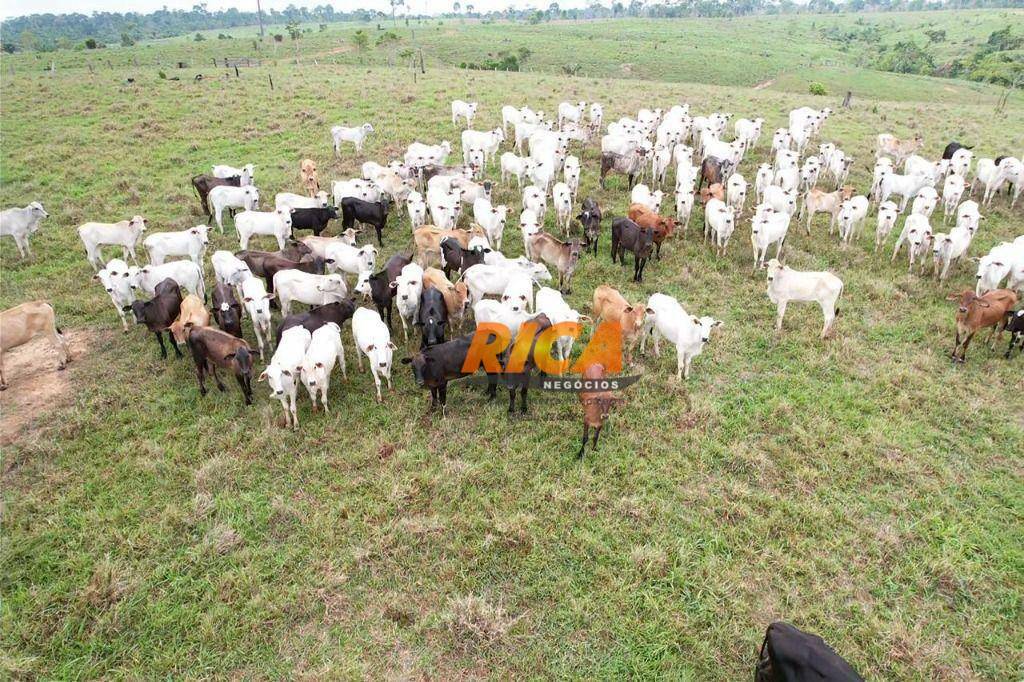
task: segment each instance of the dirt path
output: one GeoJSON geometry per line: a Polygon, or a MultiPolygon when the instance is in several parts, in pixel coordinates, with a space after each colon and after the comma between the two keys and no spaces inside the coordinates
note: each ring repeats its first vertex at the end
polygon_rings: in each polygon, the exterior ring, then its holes
{"type": "Polygon", "coordinates": [[[764,81],[753,86],[753,89],[758,90],[766,89],[771,86],[775,83],[775,79],[773,78],[764,81]]]}

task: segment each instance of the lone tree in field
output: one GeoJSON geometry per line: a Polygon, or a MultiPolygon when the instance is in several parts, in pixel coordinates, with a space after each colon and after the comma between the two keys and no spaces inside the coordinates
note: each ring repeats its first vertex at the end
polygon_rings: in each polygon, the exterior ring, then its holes
{"type": "Polygon", "coordinates": [[[369,37],[363,29],[359,29],[352,34],[351,41],[359,51],[363,51],[367,49],[369,42],[369,37]]]}
{"type": "Polygon", "coordinates": [[[389,0],[392,15],[393,25],[397,25],[396,15],[396,11],[398,7],[405,6],[405,0],[389,0]]]}

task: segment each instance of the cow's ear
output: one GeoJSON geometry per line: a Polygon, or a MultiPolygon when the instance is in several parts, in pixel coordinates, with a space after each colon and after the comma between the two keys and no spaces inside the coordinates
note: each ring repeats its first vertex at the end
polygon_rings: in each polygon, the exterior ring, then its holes
{"type": "Polygon", "coordinates": [[[316,362],[315,365],[318,368],[323,368],[324,366],[322,362],[316,362]]]}
{"type": "Polygon", "coordinates": [[[266,370],[265,370],[260,373],[260,374],[257,379],[258,382],[262,382],[265,381],[267,377],[266,370]]]}
{"type": "Polygon", "coordinates": [[[286,376],[292,376],[292,374],[290,370],[282,370],[282,374],[286,376]]]}
{"type": "Polygon", "coordinates": [[[370,352],[370,351],[374,350],[375,346],[374,344],[371,344],[366,347],[366,352],[370,352]]]}
{"type": "Polygon", "coordinates": [[[696,317],[691,317],[691,321],[696,325],[700,325],[700,319],[696,317]]]}
{"type": "Polygon", "coordinates": [[[392,342],[388,342],[388,347],[392,350],[397,350],[397,345],[392,342]]]}

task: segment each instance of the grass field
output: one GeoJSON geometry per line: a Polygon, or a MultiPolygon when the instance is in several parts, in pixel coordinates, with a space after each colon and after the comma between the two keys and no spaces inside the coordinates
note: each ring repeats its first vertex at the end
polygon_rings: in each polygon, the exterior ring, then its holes
{"type": "MultiPolygon", "coordinates": [[[[458,140],[447,116],[451,98],[480,100],[479,128],[495,125],[503,103],[528,103],[551,111],[561,99],[602,100],[609,120],[653,103],[765,116],[773,130],[795,105],[835,106],[837,101],[788,91],[679,82],[653,67],[636,80],[432,69],[414,84],[405,70],[323,63],[314,69],[284,63],[243,71],[243,78],[161,81],[148,57],[170,62],[184,46],[173,43],[114,52],[141,67],[59,68],[53,77],[23,68],[31,57],[4,58],[0,205],[41,200],[52,215],[32,242],[36,258],[20,263],[10,240],[2,241],[1,308],[32,298],[50,299],[74,343],[75,361],[65,373],[14,374],[0,404],[4,413],[1,664],[10,676],[53,678],[253,677],[404,678],[648,678],[728,680],[748,678],[766,624],[780,618],[819,633],[870,679],[1019,679],[1024,672],[1023,373],[977,342],[963,367],[949,364],[953,310],[945,294],[973,284],[969,266],[943,288],[872,252],[867,239],[843,250],[819,220],[810,238],[795,229],[787,243],[787,263],[799,269],[832,269],[847,285],[834,339],[819,342],[820,311],[794,304],[778,336],[762,273],[750,273],[749,220],[742,221],[726,258],[716,259],[697,237],[700,215],[636,286],[608,257],[607,221],[600,254],[582,262],[569,303],[585,311],[593,287],[609,282],[637,301],[658,290],[678,297],[688,311],[726,321],[683,384],[674,381],[674,357],[645,357],[596,454],[578,463],[579,409],[574,398],[535,392],[528,417],[507,418],[504,399],[488,405],[479,389],[451,386],[448,419],[425,417],[428,400],[400,365],[383,407],[373,403],[371,378],[356,371],[349,329],[344,332],[351,380],[332,386],[333,415],[312,414],[303,401],[298,433],[280,429],[280,410],[260,384],[254,408],[244,408],[237,392],[198,396],[190,360],[160,361],[153,340],[138,327],[123,337],[106,293],[95,283],[74,229],[81,222],[145,214],[153,231],[185,228],[201,220],[187,178],[214,163],[255,162],[263,196],[297,188],[297,160],[314,157],[324,180],[357,175],[362,160],[392,158],[412,141],[458,140]],[[364,156],[331,157],[330,125],[373,121],[364,156]],[[61,384],[32,397],[51,376],[61,384]]],[[[875,134],[923,132],[930,157],[955,137],[988,157],[1024,146],[1021,107],[993,112],[994,89],[962,98],[893,76],[855,69],[866,90],[898,101],[862,97],[828,121],[823,135],[856,156],[853,182],[866,191],[875,134]]],[[[972,253],[1024,232],[1020,205],[1012,214],[1001,197],[987,215],[972,253]]],[[[623,179],[598,189],[595,152],[588,149],[581,188],[614,216],[627,208],[623,179]]],[[[391,221],[385,255],[410,248],[405,216],[391,221]]],[[[549,26],[544,49],[570,43],[573,26],[549,26]]],[[[742,168],[748,179],[767,152],[764,139],[742,168]]],[[[720,81],[746,87],[766,73],[752,70],[720,81]]],[[[496,197],[518,211],[518,192],[501,186],[496,197]]],[[[519,230],[508,230],[506,253],[521,254],[519,230]]],[[[211,246],[234,249],[231,227],[211,246]]],[[[980,86],[941,80],[962,94],[980,86]]]]}

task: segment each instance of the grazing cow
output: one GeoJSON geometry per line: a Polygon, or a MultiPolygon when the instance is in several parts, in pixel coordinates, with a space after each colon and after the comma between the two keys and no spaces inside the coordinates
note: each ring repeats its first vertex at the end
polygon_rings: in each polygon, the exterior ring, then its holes
{"type": "Polygon", "coordinates": [[[542,261],[556,268],[559,274],[559,290],[571,294],[571,281],[582,251],[581,241],[575,238],[564,243],[546,232],[542,232],[532,237],[527,246],[530,259],[534,261],[542,261]]]}
{"type": "Polygon", "coordinates": [[[284,192],[275,194],[275,209],[308,208],[327,208],[330,204],[330,197],[326,191],[321,190],[309,197],[294,193],[284,192]]]}
{"type": "Polygon", "coordinates": [[[924,140],[920,134],[916,134],[913,139],[908,141],[902,140],[890,134],[881,134],[877,136],[876,158],[887,156],[892,158],[896,165],[901,164],[905,158],[915,153],[924,146],[924,140]]]}
{"type": "Polygon", "coordinates": [[[246,311],[253,323],[254,333],[256,337],[261,360],[265,359],[265,345],[269,345],[271,334],[271,320],[270,303],[275,294],[268,293],[263,281],[256,277],[249,277],[241,283],[242,299],[246,311]]]}
{"type": "Polygon", "coordinates": [[[793,270],[776,259],[771,259],[767,265],[767,294],[772,303],[777,305],[776,331],[781,332],[786,308],[789,302],[817,302],[821,307],[824,319],[824,324],[821,334],[822,339],[826,339],[832,329],[838,309],[836,305],[843,291],[843,282],[831,272],[807,272],[793,270]]]}
{"type": "Polygon", "coordinates": [[[104,268],[94,275],[93,279],[102,283],[121,319],[124,333],[128,333],[128,325],[125,313],[136,299],[131,284],[131,271],[125,262],[120,259],[111,259],[104,268]]]}
{"type": "MultiPolygon", "coordinates": [[[[712,330],[723,325],[722,321],[706,316],[698,318],[687,313],[675,298],[657,292],[648,299],[644,328],[650,330],[655,356],[660,357],[659,341],[662,336],[677,347],[677,380],[688,379],[692,360],[701,354],[705,345],[709,341],[712,330]]],[[[644,353],[646,333],[641,341],[640,352],[644,353]]]]}
{"type": "Polygon", "coordinates": [[[221,186],[212,188],[208,196],[212,211],[220,232],[224,233],[223,220],[223,212],[225,208],[232,209],[243,209],[247,211],[254,211],[258,208],[259,196],[258,188],[250,185],[241,187],[221,186]]]}
{"type": "Polygon", "coordinates": [[[879,250],[881,244],[886,239],[893,229],[900,213],[896,203],[889,201],[881,203],[878,207],[875,246],[875,253],[879,250]]]}
{"type": "Polygon", "coordinates": [[[275,332],[275,343],[280,344],[282,333],[292,327],[301,326],[312,333],[327,323],[334,323],[340,328],[352,317],[357,307],[355,301],[351,298],[314,307],[304,312],[288,315],[282,319],[275,332]]]}
{"type": "Polygon", "coordinates": [[[310,197],[316,196],[320,189],[319,181],[317,171],[316,163],[311,159],[306,158],[300,162],[300,179],[310,197]]]}
{"type": "Polygon", "coordinates": [[[1007,312],[1008,320],[1004,328],[1011,333],[1010,341],[1004,357],[1009,360],[1013,348],[1020,337],[1020,351],[1024,354],[1024,309],[1020,310],[1007,312]]]}
{"type": "Polygon", "coordinates": [[[810,227],[815,213],[820,212],[829,213],[831,217],[829,225],[829,233],[831,234],[837,222],[841,208],[843,202],[851,198],[855,188],[849,184],[835,191],[829,192],[813,188],[805,194],[799,217],[806,216],[806,223],[805,227],[807,235],[810,235],[810,227]]]}
{"type": "Polygon", "coordinates": [[[602,217],[602,213],[599,205],[596,200],[590,197],[586,197],[581,205],[581,213],[575,218],[583,225],[584,240],[584,250],[592,250],[596,257],[600,233],[600,229],[602,217]]]}
{"type": "Polygon", "coordinates": [[[375,131],[372,126],[368,121],[361,126],[355,127],[334,126],[330,130],[333,142],[334,150],[336,157],[340,158],[340,150],[342,142],[351,142],[354,144],[356,153],[361,153],[363,144],[367,136],[375,131]]]}
{"type": "Polygon", "coordinates": [[[221,330],[241,339],[243,335],[241,324],[242,310],[234,289],[230,284],[218,283],[214,288],[211,299],[212,313],[214,319],[221,330]]]}
{"type": "MultiPolygon", "coordinates": [[[[255,276],[263,278],[269,291],[274,293],[274,277],[278,271],[289,269],[294,269],[313,274],[325,274],[325,260],[300,250],[287,249],[279,252],[247,251],[239,251],[235,255],[249,266],[251,271],[255,276]]],[[[306,246],[298,242],[293,243],[304,250],[306,246]]]]}
{"type": "Polygon", "coordinates": [[[425,286],[421,280],[421,291],[415,315],[415,325],[420,327],[421,333],[421,349],[445,342],[445,330],[449,322],[448,306],[445,295],[439,290],[431,286],[425,286]]]}
{"type": "Polygon", "coordinates": [[[426,267],[431,259],[441,259],[441,242],[448,237],[456,239],[463,248],[468,248],[470,240],[476,236],[486,237],[481,227],[474,225],[470,230],[454,229],[444,229],[431,225],[427,225],[414,231],[413,236],[416,252],[417,262],[422,266],[426,267]]]}
{"type": "MultiPolygon", "coordinates": [[[[610,415],[612,408],[622,404],[625,400],[615,396],[609,391],[595,390],[597,391],[580,391],[578,395],[583,411],[583,432],[581,446],[576,459],[583,459],[589,435],[590,429],[594,429],[593,441],[591,449],[592,453],[597,450],[599,436],[610,415]]],[[[588,364],[584,369],[582,376],[584,380],[598,381],[605,378],[606,372],[604,366],[599,363],[588,364]]]]}
{"type": "Polygon", "coordinates": [[[206,215],[209,220],[213,220],[213,213],[209,205],[209,195],[212,189],[219,186],[224,186],[239,187],[250,184],[250,182],[242,182],[242,178],[238,176],[226,178],[220,178],[210,175],[205,175],[201,174],[191,177],[191,183],[200,201],[202,212],[206,215]]]}
{"type": "Polygon", "coordinates": [[[726,205],[720,198],[711,198],[706,203],[704,213],[704,238],[706,243],[712,237],[718,256],[724,256],[730,239],[735,229],[735,212],[733,208],[726,205]]]}
{"type": "Polygon", "coordinates": [[[24,303],[0,312],[0,390],[6,390],[8,385],[3,368],[3,354],[16,347],[24,344],[37,335],[42,334],[46,336],[51,346],[58,353],[58,370],[63,370],[71,359],[69,348],[62,331],[56,324],[54,308],[47,302],[39,300],[24,303]]]}
{"type": "Polygon", "coordinates": [[[460,326],[468,305],[469,293],[468,286],[463,282],[452,284],[440,269],[433,268],[425,268],[423,279],[424,289],[433,288],[442,294],[447,311],[447,320],[460,326]]]}
{"type": "Polygon", "coordinates": [[[327,227],[330,220],[337,219],[339,216],[336,208],[332,207],[324,208],[296,208],[292,209],[290,215],[292,223],[291,226],[292,231],[303,229],[309,229],[313,231],[314,236],[319,236],[327,227]]]}
{"type": "Polygon", "coordinates": [[[237,257],[229,251],[223,250],[217,250],[211,257],[211,262],[213,266],[215,275],[215,281],[220,284],[227,284],[238,287],[244,279],[254,276],[248,264],[237,257]]]}
{"type": "Polygon", "coordinates": [[[942,160],[950,160],[958,150],[963,149],[971,150],[975,147],[971,146],[965,146],[958,142],[954,141],[948,144],[944,149],[942,156],[942,160]]]}
{"type": "Polygon", "coordinates": [[[451,102],[451,115],[453,127],[457,127],[457,121],[460,117],[465,119],[466,127],[471,129],[473,120],[476,114],[478,106],[478,102],[467,102],[456,99],[451,102]]]}
{"type": "Polygon", "coordinates": [[[641,334],[644,323],[644,317],[647,311],[643,304],[630,305],[626,299],[615,289],[607,285],[599,285],[594,291],[593,297],[592,316],[595,325],[604,320],[618,324],[621,332],[626,364],[632,364],[632,351],[641,334]]]}
{"type": "Polygon", "coordinates": [[[151,234],[144,239],[143,244],[149,254],[150,262],[155,265],[163,264],[168,256],[185,256],[198,265],[202,266],[204,250],[209,243],[208,232],[210,227],[202,224],[183,231],[157,233],[151,234]]]}
{"type": "Polygon", "coordinates": [[[254,174],[255,164],[251,163],[239,168],[228,165],[214,165],[212,168],[212,176],[221,179],[238,177],[242,179],[242,186],[251,184],[254,174]]]}
{"type": "Polygon", "coordinates": [[[647,185],[639,184],[633,187],[630,197],[630,204],[639,204],[655,213],[659,212],[664,198],[664,194],[661,190],[651,191],[647,185]]]}
{"type": "Polygon", "coordinates": [[[430,413],[440,407],[444,417],[447,400],[447,384],[452,380],[467,376],[463,369],[473,338],[472,334],[446,342],[422,347],[419,352],[402,359],[401,363],[410,365],[417,386],[429,388],[431,395],[430,413]]]}
{"type": "Polygon", "coordinates": [[[160,265],[146,265],[140,269],[132,268],[130,272],[129,281],[132,287],[141,290],[150,295],[155,295],[157,284],[169,278],[192,293],[205,300],[205,283],[203,269],[190,261],[173,261],[160,265]]]}
{"type": "Polygon", "coordinates": [[[751,240],[754,256],[754,262],[753,271],[764,267],[764,262],[769,248],[773,243],[777,245],[776,259],[780,258],[789,227],[790,221],[790,215],[785,213],[776,213],[772,211],[760,213],[754,217],[751,227],[751,240]]]}
{"type": "Polygon", "coordinates": [[[926,216],[917,214],[912,214],[907,216],[902,230],[895,245],[891,262],[895,261],[904,242],[908,243],[908,272],[912,272],[914,263],[920,258],[922,271],[924,267],[924,257],[931,243],[932,229],[926,216]]]}
{"type": "Polygon", "coordinates": [[[285,330],[271,360],[258,378],[259,382],[267,382],[271,392],[271,397],[280,401],[285,414],[285,427],[298,428],[297,413],[297,393],[300,380],[302,363],[311,341],[311,333],[303,327],[297,326],[285,330]]]}
{"type": "Polygon", "coordinates": [[[428,166],[444,166],[451,151],[451,143],[444,139],[439,145],[428,145],[418,142],[413,142],[408,146],[403,159],[406,166],[416,169],[422,169],[421,178],[424,182],[430,178],[426,171],[428,166]]]}
{"type": "Polygon", "coordinates": [[[330,377],[336,362],[340,365],[343,377],[347,381],[347,375],[344,352],[339,325],[332,322],[326,322],[311,333],[310,341],[301,364],[300,377],[308,392],[313,406],[313,412],[317,409],[318,394],[325,413],[329,413],[327,398],[330,382],[330,377]]]}
{"type": "Polygon", "coordinates": [[[980,296],[968,289],[960,293],[950,294],[947,298],[951,301],[957,301],[959,305],[956,313],[955,344],[950,358],[961,363],[965,363],[967,348],[976,332],[984,328],[991,328],[989,339],[993,351],[996,343],[1000,340],[1009,320],[1009,313],[1019,300],[1017,294],[1009,289],[993,289],[980,296]]]}
{"type": "Polygon", "coordinates": [[[326,258],[327,251],[329,247],[335,244],[344,244],[355,247],[357,238],[361,231],[353,228],[349,228],[337,236],[333,237],[313,236],[307,236],[297,240],[305,245],[314,256],[322,258],[326,258]]]}
{"type": "Polygon", "coordinates": [[[98,271],[103,267],[101,247],[105,245],[121,246],[124,253],[123,258],[130,258],[137,263],[135,246],[147,226],[147,221],[141,216],[136,215],[130,220],[123,220],[116,223],[99,223],[91,222],[81,225],[78,229],[78,233],[85,247],[90,264],[98,271]]]}
{"type": "Polygon", "coordinates": [[[768,626],[760,651],[759,659],[755,669],[755,682],[774,682],[778,680],[804,681],[815,680],[833,682],[863,682],[863,677],[841,657],[819,636],[802,631],[788,623],[777,621],[768,626]]]}
{"type": "Polygon", "coordinates": [[[273,277],[273,289],[279,302],[282,314],[286,316],[290,314],[292,301],[296,301],[310,305],[322,305],[343,299],[347,296],[348,292],[346,283],[342,275],[338,274],[324,275],[309,273],[296,269],[283,269],[276,272],[273,277]]]}
{"type": "Polygon", "coordinates": [[[367,357],[376,388],[378,402],[383,402],[381,391],[381,375],[386,379],[389,391],[392,389],[391,378],[391,369],[393,352],[397,347],[391,341],[389,327],[385,325],[378,313],[366,308],[358,308],[354,314],[352,324],[353,334],[357,350],[357,358],[360,372],[363,368],[363,354],[367,357]]]}
{"type": "Polygon", "coordinates": [[[179,314],[169,328],[170,335],[176,344],[181,344],[186,342],[189,330],[195,327],[209,327],[210,315],[201,299],[190,293],[181,302],[179,314]]]}
{"type": "Polygon", "coordinates": [[[602,152],[601,157],[600,184],[602,189],[605,189],[605,178],[611,172],[627,175],[628,180],[627,189],[631,190],[635,183],[635,178],[642,170],[646,155],[646,151],[643,147],[639,147],[626,154],[621,154],[614,152],[602,152]]]}
{"type": "MultiPolygon", "coordinates": [[[[155,294],[150,301],[134,301],[130,307],[135,317],[137,324],[145,324],[147,328],[154,333],[160,347],[162,360],[167,358],[167,353],[163,339],[163,332],[169,330],[170,326],[178,317],[180,313],[182,298],[178,284],[168,277],[155,286],[155,294]]],[[[178,357],[183,357],[177,345],[172,341],[172,347],[178,357]]]]}
{"type": "Polygon", "coordinates": [[[386,225],[389,208],[389,204],[387,200],[376,202],[365,201],[347,196],[341,201],[343,229],[353,228],[356,222],[370,225],[375,228],[379,246],[383,246],[382,237],[382,230],[386,225]]]}
{"type": "Polygon", "coordinates": [[[380,200],[381,194],[381,190],[374,182],[361,179],[354,178],[349,180],[340,180],[333,183],[332,188],[332,194],[335,206],[340,206],[342,201],[346,198],[350,197],[372,202],[380,200]]]}
{"type": "Polygon", "coordinates": [[[627,217],[613,219],[611,230],[611,257],[613,264],[617,259],[625,266],[624,254],[627,250],[634,253],[634,272],[632,282],[642,282],[643,270],[652,253],[654,241],[654,233],[652,229],[641,227],[627,217]]]}
{"type": "Polygon", "coordinates": [[[251,386],[253,361],[251,349],[245,341],[226,332],[206,327],[195,327],[188,329],[187,342],[195,364],[200,395],[205,396],[207,392],[204,381],[207,372],[213,375],[217,387],[221,392],[226,390],[217,373],[218,367],[231,371],[234,375],[242,392],[245,405],[252,405],[252,390],[251,386]]]}
{"type": "Polygon", "coordinates": [[[393,301],[397,285],[397,279],[405,266],[412,262],[411,256],[397,254],[386,261],[383,270],[368,277],[367,282],[368,292],[380,314],[387,313],[387,328],[390,333],[392,329],[392,317],[393,301]]]}
{"type": "Polygon", "coordinates": [[[653,231],[653,239],[656,249],[656,257],[660,260],[660,249],[663,242],[672,235],[678,225],[674,218],[659,215],[656,211],[638,203],[629,205],[628,218],[641,227],[648,228],[653,231]]]}
{"type": "Polygon", "coordinates": [[[0,236],[10,236],[14,239],[21,258],[23,259],[32,255],[28,238],[38,230],[40,222],[50,216],[44,209],[41,203],[36,200],[23,208],[12,208],[3,210],[0,214],[0,236]]]}

